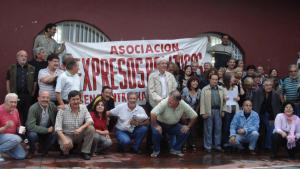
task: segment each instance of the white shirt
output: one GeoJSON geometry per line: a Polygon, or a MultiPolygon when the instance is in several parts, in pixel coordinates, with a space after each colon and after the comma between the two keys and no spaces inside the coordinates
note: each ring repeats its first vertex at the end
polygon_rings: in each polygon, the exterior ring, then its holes
{"type": "Polygon", "coordinates": [[[168,96],[168,92],[166,91],[168,91],[168,87],[166,78],[165,74],[161,74],[160,72],[159,77],[161,84],[161,86],[162,96],[160,97],[165,98],[168,96]]]}
{"type": "Polygon", "coordinates": [[[116,126],[117,129],[125,131],[133,132],[134,126],[130,125],[130,120],[134,117],[139,120],[144,120],[148,119],[148,117],[145,111],[141,106],[137,105],[136,105],[135,109],[131,110],[128,108],[128,104],[127,103],[124,103],[117,105],[115,108],[111,110],[111,115],[114,116],[118,117],[118,120],[116,126]]]}
{"type": "MultiPolygon", "coordinates": [[[[54,88],[55,88],[53,84],[47,84],[42,82],[41,79],[50,75],[50,71],[47,66],[47,68],[43,69],[40,70],[38,75],[38,79],[39,91],[48,91],[50,95],[50,97],[52,101],[56,101],[55,92],[54,88]]],[[[57,77],[61,74],[63,73],[63,71],[59,69],[56,69],[54,73],[57,77]]]]}
{"type": "Polygon", "coordinates": [[[57,80],[56,89],[55,87],[55,92],[61,93],[61,96],[63,100],[68,100],[68,95],[70,91],[74,90],[78,91],[82,91],[82,88],[80,76],[77,74],[73,75],[71,74],[67,71],[66,71],[60,75],[57,80]]]}

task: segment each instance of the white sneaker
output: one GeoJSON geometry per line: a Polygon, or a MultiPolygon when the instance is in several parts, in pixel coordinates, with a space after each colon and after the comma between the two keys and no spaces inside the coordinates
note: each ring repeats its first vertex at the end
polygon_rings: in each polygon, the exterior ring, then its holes
{"type": "Polygon", "coordinates": [[[175,155],[179,157],[183,157],[184,155],[181,151],[177,151],[172,149],[170,150],[170,154],[171,154],[175,155]]]}
{"type": "Polygon", "coordinates": [[[0,153],[0,162],[4,162],[5,161],[4,158],[3,159],[0,153]]]}
{"type": "Polygon", "coordinates": [[[153,158],[157,158],[160,152],[157,152],[153,151],[153,152],[150,156],[153,158]]]}

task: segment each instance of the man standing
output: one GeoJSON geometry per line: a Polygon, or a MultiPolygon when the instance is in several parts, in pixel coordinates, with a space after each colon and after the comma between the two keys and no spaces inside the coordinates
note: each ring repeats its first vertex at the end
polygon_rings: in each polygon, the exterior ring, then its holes
{"type": "Polygon", "coordinates": [[[298,115],[300,118],[300,107],[299,103],[300,99],[299,96],[300,78],[298,74],[298,70],[297,65],[293,64],[289,66],[289,76],[285,78],[282,82],[281,88],[282,90],[282,99],[283,97],[285,102],[286,101],[291,102],[295,104],[295,115],[298,115]]]}
{"type": "MultiPolygon", "coordinates": [[[[12,158],[22,160],[20,159],[25,159],[26,155],[25,151],[21,145],[22,140],[20,136],[17,135],[17,130],[20,126],[20,122],[18,110],[16,109],[17,105],[18,96],[14,93],[10,93],[6,95],[5,99],[4,104],[0,105],[0,161],[4,161],[5,160],[1,157],[1,153],[5,153],[12,157],[12,158]]],[[[25,130],[24,129],[21,134],[25,134],[25,130]]]]}
{"type": "MultiPolygon", "coordinates": [[[[230,43],[229,36],[225,34],[223,35],[222,36],[222,43],[211,47],[208,47],[208,52],[211,52],[215,58],[215,63],[214,67],[218,69],[221,67],[226,67],[226,65],[229,59],[233,57],[234,57],[234,51],[232,47],[231,48],[230,43]]],[[[210,42],[210,39],[209,40],[210,42]]]]}
{"type": "Polygon", "coordinates": [[[17,64],[15,64],[11,65],[7,73],[6,78],[6,83],[7,93],[15,93],[18,95],[19,101],[18,106],[17,104],[19,112],[20,110],[20,115],[21,125],[25,125],[27,117],[28,110],[31,104],[32,100],[32,96],[34,95],[35,91],[35,86],[36,86],[34,77],[35,69],[32,65],[27,64],[28,55],[26,51],[24,50],[20,50],[17,54],[17,64]]]}
{"type": "MultiPolygon", "coordinates": [[[[46,57],[45,49],[43,47],[39,47],[34,49],[33,48],[34,58],[28,62],[31,65],[35,68],[35,72],[34,77],[36,83],[38,76],[40,70],[46,68],[47,66],[47,61],[45,61],[45,55],[46,57]]],[[[39,87],[37,84],[35,91],[33,100],[34,102],[38,101],[35,99],[38,97],[39,87]]]]}
{"type": "Polygon", "coordinates": [[[170,92],[175,90],[177,87],[177,83],[175,77],[170,73],[166,71],[168,66],[168,60],[165,58],[159,58],[157,61],[157,67],[158,71],[155,71],[150,74],[148,82],[148,90],[149,102],[152,107],[155,107],[162,99],[167,98],[170,92]]]}
{"type": "Polygon", "coordinates": [[[55,122],[57,111],[57,109],[55,105],[51,102],[50,101],[50,95],[48,91],[40,91],[39,94],[38,98],[38,102],[34,104],[30,107],[27,120],[26,125],[28,131],[27,133],[29,141],[30,148],[28,158],[32,158],[34,155],[36,148],[36,143],[38,142],[40,143],[41,151],[42,154],[45,155],[49,152],[48,151],[55,142],[56,140],[56,134],[54,131],[55,122]]]}
{"type": "Polygon", "coordinates": [[[118,145],[119,151],[123,152],[125,150],[126,146],[130,145],[132,143],[131,139],[135,140],[134,141],[132,145],[131,150],[135,153],[140,153],[140,146],[144,137],[147,132],[148,129],[149,119],[145,111],[142,107],[137,104],[137,101],[138,97],[136,93],[130,92],[127,95],[127,103],[124,103],[117,106],[109,112],[107,113],[111,116],[115,116],[119,118],[118,119],[116,126],[116,138],[118,142],[118,145]]]}
{"type": "Polygon", "coordinates": [[[263,83],[263,88],[259,89],[254,92],[253,99],[253,109],[254,111],[259,113],[260,120],[262,124],[260,129],[264,129],[264,139],[263,137],[264,142],[263,147],[266,149],[270,150],[271,148],[271,142],[272,144],[271,137],[273,132],[274,126],[274,120],[277,114],[280,113],[281,106],[281,102],[280,97],[273,89],[273,80],[271,79],[266,79],[263,83]]]}
{"type": "Polygon", "coordinates": [[[224,88],[220,86],[218,86],[218,75],[216,74],[210,74],[209,77],[210,84],[206,86],[202,89],[200,103],[200,116],[201,114],[203,119],[204,125],[204,147],[206,151],[210,153],[212,148],[213,148],[217,151],[223,151],[221,147],[222,123],[221,113],[224,108],[225,92],[224,88]],[[214,140],[214,147],[212,147],[212,140],[214,140]],[[211,139],[213,135],[214,139],[211,139]],[[214,133],[213,131],[214,128],[214,133]]]}
{"type": "Polygon", "coordinates": [[[176,137],[175,143],[171,145],[170,153],[181,157],[185,155],[181,151],[182,146],[184,143],[189,133],[190,129],[197,120],[197,114],[185,101],[181,100],[181,95],[179,91],[175,90],[170,93],[168,98],[164,99],[156,106],[155,106],[151,112],[152,139],[153,143],[153,152],[150,157],[157,157],[160,152],[160,143],[163,133],[167,134],[172,138],[176,137]],[[188,125],[181,125],[179,122],[183,116],[191,119],[188,125]]]}
{"type": "Polygon", "coordinates": [[[79,66],[75,59],[73,59],[69,61],[68,60],[66,68],[67,70],[60,75],[57,80],[56,89],[55,87],[56,97],[58,104],[59,105],[63,107],[65,103],[68,103],[68,95],[70,91],[74,90],[78,91],[82,91],[81,84],[81,80],[79,74],[78,76],[79,66]]]}
{"type": "Polygon", "coordinates": [[[80,144],[82,143],[81,151],[82,155],[82,158],[86,160],[90,160],[90,151],[92,146],[94,134],[95,130],[93,126],[93,121],[90,114],[87,109],[85,105],[81,104],[80,93],[81,92],[72,90],[68,95],[69,104],[65,106],[65,110],[59,110],[56,119],[55,126],[55,130],[58,135],[58,140],[60,147],[63,156],[67,157],[70,151],[73,147],[75,143],[80,144]]]}
{"type": "Polygon", "coordinates": [[[52,37],[55,35],[56,31],[56,25],[52,23],[50,23],[46,25],[44,29],[44,33],[40,35],[39,35],[35,38],[34,45],[34,49],[38,47],[44,47],[46,54],[46,58],[51,54],[55,54],[57,55],[61,53],[65,50],[65,46],[64,43],[61,45],[58,44],[52,37]]]}
{"type": "Polygon", "coordinates": [[[242,145],[242,143],[249,143],[249,149],[251,154],[253,155],[257,154],[255,152],[256,145],[259,135],[258,131],[259,127],[259,118],[258,114],[254,111],[252,109],[252,102],[249,100],[245,100],[243,104],[243,111],[236,113],[231,123],[230,130],[230,138],[229,142],[233,145],[238,147],[240,149],[244,149],[242,145]]]}
{"type": "Polygon", "coordinates": [[[54,92],[56,82],[59,75],[63,73],[63,71],[59,69],[59,57],[56,55],[52,54],[50,55],[49,55],[47,59],[48,63],[48,67],[44,69],[40,70],[38,77],[38,82],[40,90],[41,93],[41,91],[45,91],[49,92],[51,101],[55,103],[57,103],[57,101],[55,91],[54,92]]]}

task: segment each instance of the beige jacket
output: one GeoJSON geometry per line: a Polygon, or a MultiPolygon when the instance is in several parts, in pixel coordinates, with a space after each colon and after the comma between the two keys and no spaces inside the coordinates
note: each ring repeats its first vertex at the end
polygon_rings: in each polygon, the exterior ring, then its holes
{"type": "MultiPolygon", "coordinates": [[[[162,86],[159,77],[159,71],[155,71],[150,74],[148,81],[148,87],[147,85],[148,92],[149,102],[152,107],[154,107],[164,98],[160,97],[162,96],[162,86]]],[[[168,72],[165,72],[166,78],[166,80],[168,84],[168,90],[167,94],[168,96],[170,92],[175,90],[177,87],[177,83],[175,78],[174,75],[168,72]]]]}
{"type": "MultiPolygon", "coordinates": [[[[209,84],[202,89],[200,103],[200,113],[201,115],[206,114],[211,115],[211,88],[209,84]]],[[[223,87],[219,86],[218,85],[218,89],[221,100],[220,109],[220,111],[223,111],[224,107],[225,95],[225,91],[223,87]]]]}

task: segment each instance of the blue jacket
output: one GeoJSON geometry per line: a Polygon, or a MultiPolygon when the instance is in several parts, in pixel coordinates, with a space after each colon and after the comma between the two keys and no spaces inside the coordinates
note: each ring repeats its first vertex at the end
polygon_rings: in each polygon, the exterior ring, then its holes
{"type": "Polygon", "coordinates": [[[241,128],[243,128],[245,131],[246,132],[245,135],[250,134],[254,131],[257,131],[258,133],[259,125],[259,118],[258,113],[252,110],[250,115],[246,120],[246,118],[243,111],[236,113],[231,123],[230,128],[230,136],[234,136],[237,135],[237,130],[241,128]]]}

